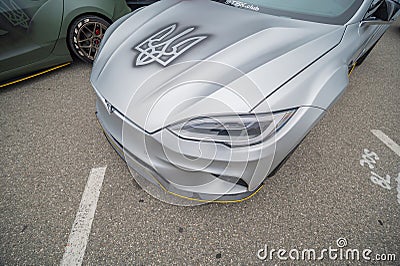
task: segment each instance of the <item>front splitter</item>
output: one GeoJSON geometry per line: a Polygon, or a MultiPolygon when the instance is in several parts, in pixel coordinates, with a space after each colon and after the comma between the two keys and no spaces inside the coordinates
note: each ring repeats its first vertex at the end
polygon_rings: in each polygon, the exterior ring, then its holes
{"type": "Polygon", "coordinates": [[[263,188],[264,184],[262,183],[253,191],[251,191],[244,193],[229,195],[213,195],[201,193],[189,193],[197,197],[189,196],[187,191],[181,191],[175,188],[166,180],[159,175],[138,158],[126,150],[124,152],[123,146],[108,133],[101,124],[102,123],[98,120],[103,129],[103,132],[106,137],[108,141],[120,157],[127,163],[128,167],[136,172],[141,177],[149,181],[154,184],[158,185],[164,192],[176,197],[183,199],[200,203],[219,203],[223,204],[232,203],[239,203],[247,200],[251,198],[259,192],[263,188]],[[129,164],[126,156],[129,156],[129,164]]]}

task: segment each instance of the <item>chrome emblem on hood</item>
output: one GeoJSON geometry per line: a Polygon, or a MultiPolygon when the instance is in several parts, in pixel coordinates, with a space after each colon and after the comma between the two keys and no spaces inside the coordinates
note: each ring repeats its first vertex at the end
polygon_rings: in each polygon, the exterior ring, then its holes
{"type": "Polygon", "coordinates": [[[114,108],[109,102],[105,101],[106,109],[109,115],[110,115],[114,112],[114,108]]]}
{"type": "Polygon", "coordinates": [[[136,66],[142,66],[156,62],[162,65],[162,66],[166,66],[174,60],[179,56],[192,47],[208,37],[207,35],[200,36],[196,36],[184,39],[178,43],[175,42],[181,38],[193,31],[196,27],[190,27],[181,32],[173,37],[170,36],[177,29],[177,24],[173,24],[154,34],[136,46],[135,49],[140,52],[137,57],[136,62],[136,66]],[[166,38],[171,37],[168,39],[166,38]]]}

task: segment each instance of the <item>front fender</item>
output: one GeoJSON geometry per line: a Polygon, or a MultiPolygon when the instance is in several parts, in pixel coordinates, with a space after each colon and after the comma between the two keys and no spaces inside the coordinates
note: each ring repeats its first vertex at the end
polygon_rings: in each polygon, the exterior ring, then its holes
{"type": "Polygon", "coordinates": [[[336,101],[345,90],[349,82],[347,60],[338,56],[338,51],[332,51],[304,70],[270,95],[260,104],[252,110],[254,113],[260,112],[282,110],[306,106],[310,106],[326,110],[336,101]]]}

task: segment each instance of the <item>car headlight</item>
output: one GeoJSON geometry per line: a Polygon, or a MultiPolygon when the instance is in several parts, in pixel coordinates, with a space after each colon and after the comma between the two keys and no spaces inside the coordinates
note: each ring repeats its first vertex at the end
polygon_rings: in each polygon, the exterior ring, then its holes
{"type": "Polygon", "coordinates": [[[167,128],[180,137],[187,139],[203,141],[217,142],[225,144],[231,147],[247,146],[257,144],[263,141],[277,132],[293,115],[296,110],[291,110],[283,112],[260,114],[247,114],[227,116],[201,117],[193,119],[167,127],[167,128]]]}

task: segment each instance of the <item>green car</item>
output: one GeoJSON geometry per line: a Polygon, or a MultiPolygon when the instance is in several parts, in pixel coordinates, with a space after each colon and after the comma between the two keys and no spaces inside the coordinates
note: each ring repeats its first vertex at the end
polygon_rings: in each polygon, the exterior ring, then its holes
{"type": "Polygon", "coordinates": [[[105,31],[112,22],[131,11],[124,0],[0,0],[0,87],[9,83],[14,79],[34,73],[38,76],[41,70],[48,69],[41,72],[47,72],[52,67],[61,65],[71,61],[73,55],[86,62],[92,62],[105,31]]]}

